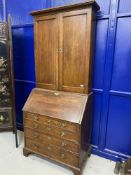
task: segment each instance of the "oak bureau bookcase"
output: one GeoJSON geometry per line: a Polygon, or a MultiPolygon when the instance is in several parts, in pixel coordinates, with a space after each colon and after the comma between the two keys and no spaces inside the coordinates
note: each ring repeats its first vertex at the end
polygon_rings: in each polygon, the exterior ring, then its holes
{"type": "Polygon", "coordinates": [[[37,11],[31,13],[34,17],[35,54],[36,80],[36,88],[31,93],[23,109],[24,119],[25,144],[24,151],[24,155],[27,156],[31,153],[35,153],[49,159],[66,166],[72,170],[75,175],[81,175],[83,164],[90,152],[91,119],[92,117],[92,105],[93,95],[92,91],[93,71],[94,46],[95,36],[95,20],[96,12],[100,8],[94,0],[91,0],[87,2],[37,11]]]}

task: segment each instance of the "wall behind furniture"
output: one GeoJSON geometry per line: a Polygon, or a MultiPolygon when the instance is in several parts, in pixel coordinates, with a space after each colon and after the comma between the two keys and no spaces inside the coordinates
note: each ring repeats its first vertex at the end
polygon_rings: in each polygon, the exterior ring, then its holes
{"type": "MultiPolygon", "coordinates": [[[[98,155],[115,160],[119,158],[131,156],[131,110],[131,39],[131,0],[97,0],[101,8],[101,11],[97,13],[96,47],[94,70],[94,108],[93,127],[92,138],[93,152],[98,155]]],[[[6,4],[6,11],[12,15],[13,27],[12,26],[13,32],[14,58],[15,72],[16,96],[17,122],[18,128],[22,129],[22,112],[21,110],[32,88],[35,87],[34,58],[33,31],[33,20],[29,13],[30,11],[35,10],[78,2],[82,2],[82,0],[38,0],[40,1],[32,0],[28,1],[24,0],[23,1],[17,0],[3,0],[6,4]]]]}

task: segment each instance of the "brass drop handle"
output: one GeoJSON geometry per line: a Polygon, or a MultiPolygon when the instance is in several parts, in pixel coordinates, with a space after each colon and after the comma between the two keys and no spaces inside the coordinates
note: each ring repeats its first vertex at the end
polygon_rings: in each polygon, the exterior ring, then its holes
{"type": "Polygon", "coordinates": [[[51,128],[48,127],[47,130],[50,131],[51,131],[51,128]]]}
{"type": "Polygon", "coordinates": [[[62,148],[63,147],[67,145],[66,143],[62,142],[61,146],[62,144],[62,148]]]}
{"type": "Polygon", "coordinates": [[[50,137],[48,137],[48,140],[52,140],[52,138],[50,137]]]}
{"type": "Polygon", "coordinates": [[[38,124],[34,124],[33,128],[36,129],[37,129],[39,125],[38,124]]]}
{"type": "Polygon", "coordinates": [[[39,135],[35,133],[33,136],[33,138],[38,138],[39,136],[39,135]]]}
{"type": "Polygon", "coordinates": [[[63,123],[61,125],[63,128],[67,126],[65,125],[67,124],[63,123]]]}
{"type": "Polygon", "coordinates": [[[34,116],[34,120],[37,121],[39,120],[38,116],[34,116]]]}
{"type": "Polygon", "coordinates": [[[51,120],[48,120],[47,123],[50,124],[51,122],[51,120]]]}
{"type": "Polygon", "coordinates": [[[65,154],[61,154],[61,158],[64,159],[65,158],[65,154]]]}
{"type": "Polygon", "coordinates": [[[61,132],[61,137],[65,136],[65,132],[61,132]]]}
{"type": "Polygon", "coordinates": [[[46,148],[49,150],[51,150],[51,147],[49,146],[46,148]]]}
{"type": "Polygon", "coordinates": [[[34,144],[33,143],[33,147],[36,149],[40,148],[39,147],[38,145],[34,144]]]}

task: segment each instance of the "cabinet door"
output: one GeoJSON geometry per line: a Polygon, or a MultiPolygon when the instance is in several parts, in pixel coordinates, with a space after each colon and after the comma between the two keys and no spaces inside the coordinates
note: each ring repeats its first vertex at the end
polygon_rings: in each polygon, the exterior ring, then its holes
{"type": "Polygon", "coordinates": [[[52,15],[48,16],[36,17],[35,24],[35,53],[36,73],[36,77],[37,87],[48,89],[57,89],[58,87],[58,19],[57,15],[52,15]]]}
{"type": "Polygon", "coordinates": [[[91,24],[91,9],[85,9],[83,10],[78,10],[70,12],[61,13],[60,22],[60,42],[59,63],[59,84],[60,90],[74,92],[83,93],[87,93],[88,89],[89,74],[89,70],[90,50],[90,40],[91,30],[90,32],[91,24]]]}

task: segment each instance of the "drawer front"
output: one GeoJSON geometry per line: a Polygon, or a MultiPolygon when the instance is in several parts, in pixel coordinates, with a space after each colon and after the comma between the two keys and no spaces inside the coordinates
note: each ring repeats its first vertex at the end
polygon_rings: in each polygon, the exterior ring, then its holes
{"type": "Polygon", "coordinates": [[[75,132],[79,131],[79,127],[77,125],[69,123],[69,122],[57,120],[53,119],[49,117],[37,115],[36,114],[26,113],[25,116],[25,118],[30,120],[39,122],[43,124],[56,127],[66,130],[73,132],[75,132]]]}
{"type": "Polygon", "coordinates": [[[48,134],[52,136],[59,137],[57,138],[65,139],[76,142],[77,143],[81,142],[80,141],[80,133],[74,133],[60,129],[61,128],[56,128],[46,125],[44,125],[40,123],[33,121],[29,120],[25,120],[24,126],[28,128],[34,129],[35,131],[42,132],[46,134],[48,134]]]}
{"type": "Polygon", "coordinates": [[[55,145],[64,149],[72,152],[79,153],[80,149],[80,146],[79,145],[72,142],[66,141],[68,140],[58,139],[49,135],[46,135],[35,131],[27,128],[26,127],[24,131],[25,133],[25,137],[35,141],[35,142],[39,142],[40,140],[40,143],[44,143],[42,144],[46,143],[50,144],[55,145]]]}
{"type": "Polygon", "coordinates": [[[76,166],[74,167],[79,167],[79,157],[76,155],[64,150],[49,144],[42,144],[36,143],[33,141],[29,139],[24,140],[26,141],[26,148],[32,150],[34,152],[39,154],[39,153],[43,155],[44,157],[44,155],[55,160],[57,160],[69,165],[76,166]]]}

